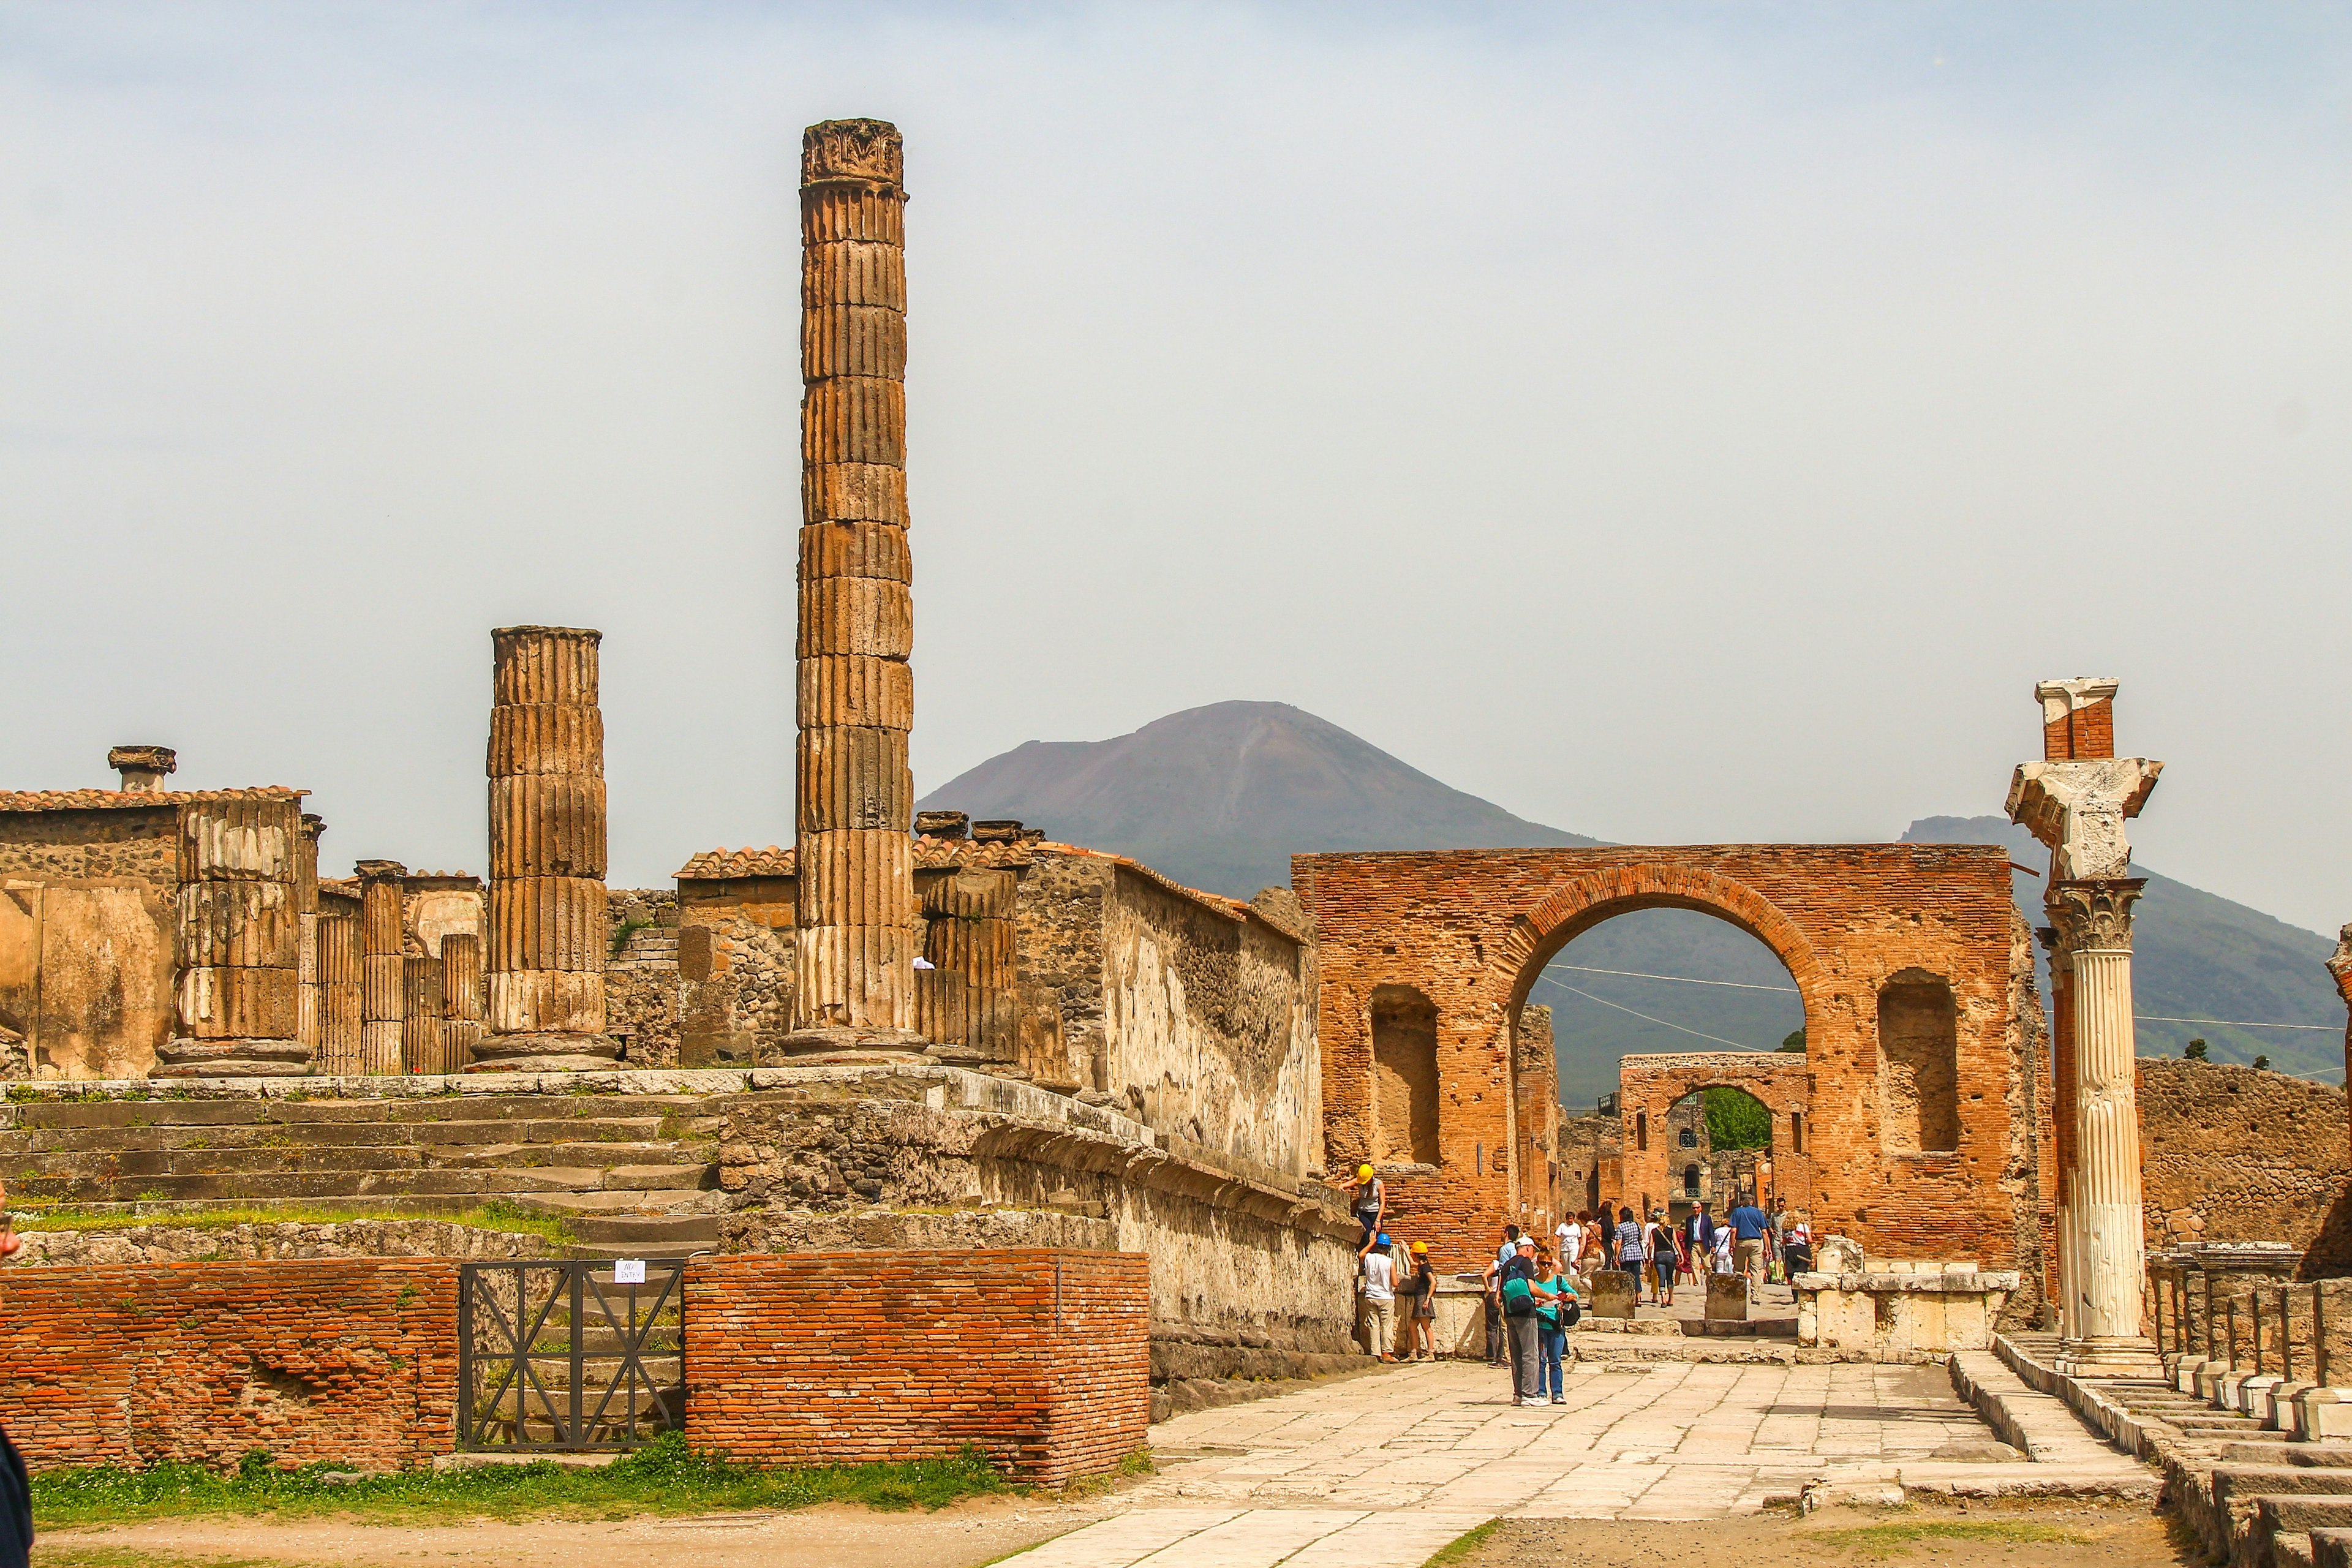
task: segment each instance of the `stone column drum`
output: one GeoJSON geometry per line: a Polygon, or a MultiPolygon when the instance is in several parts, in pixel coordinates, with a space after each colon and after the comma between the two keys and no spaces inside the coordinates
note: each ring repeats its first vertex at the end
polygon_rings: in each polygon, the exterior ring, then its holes
{"type": "Polygon", "coordinates": [[[373,859],[359,861],[354,868],[361,881],[362,997],[359,1058],[355,1071],[362,1076],[392,1076],[399,1074],[405,993],[404,953],[404,865],[395,861],[373,859]]]}
{"type": "Polygon", "coordinates": [[[442,990],[445,1026],[443,1035],[446,1072],[466,1071],[482,1036],[484,1011],[482,946],[478,936],[453,933],[444,936],[441,948],[442,990]]]}
{"type": "Polygon", "coordinates": [[[349,917],[321,914],[316,924],[316,946],[319,977],[320,1044],[314,1068],[324,1075],[354,1076],[360,1072],[362,991],[360,922],[349,917]]]}
{"type": "Polygon", "coordinates": [[[444,1005],[441,959],[426,956],[404,956],[403,962],[404,1005],[401,1045],[402,1072],[407,1075],[439,1075],[448,1070],[445,1058],[444,1005]]]}
{"type": "Polygon", "coordinates": [[[152,1077],[298,1076],[309,1072],[313,1051],[298,1037],[300,983],[297,879],[302,837],[299,792],[255,790],[194,797],[182,810],[178,840],[177,1031],[162,1048],[152,1077]]]}
{"type": "Polygon", "coordinates": [[[924,956],[929,967],[915,973],[919,1026],[933,1057],[952,1062],[1013,1061],[1018,1057],[1019,1022],[1014,922],[1016,887],[1013,871],[962,867],[933,882],[923,896],[924,956]]]}
{"type": "Polygon", "coordinates": [[[581,628],[516,626],[494,630],[493,701],[488,756],[490,860],[485,947],[488,1032],[475,1048],[468,1071],[587,1070],[613,1066],[621,1047],[605,1034],[606,816],[603,722],[598,704],[600,632],[581,628]]]}
{"type": "Polygon", "coordinates": [[[2043,710],[2045,759],[2019,766],[2008,797],[2009,815],[2052,848],[2045,906],[2053,931],[2053,971],[2059,973],[2060,1061],[2053,1089],[2053,1122],[2073,1131],[2059,1138],[2062,1371],[2086,1377],[2161,1377],[2161,1366],[2143,1325],[2145,1253],[2130,967],[2132,909],[2145,883],[2131,876],[2126,822],[2138,814],[2161,773],[2161,763],[2113,755],[2113,679],[2044,681],[2035,690],[2043,710]]]}
{"type": "Polygon", "coordinates": [[[919,1049],[913,976],[918,920],[912,879],[912,781],[907,755],[912,716],[910,563],[904,459],[906,324],[901,141],[893,126],[857,119],[815,124],[805,132],[803,165],[803,513],[798,576],[796,823],[798,853],[795,1026],[784,1047],[793,1053],[919,1049]]]}

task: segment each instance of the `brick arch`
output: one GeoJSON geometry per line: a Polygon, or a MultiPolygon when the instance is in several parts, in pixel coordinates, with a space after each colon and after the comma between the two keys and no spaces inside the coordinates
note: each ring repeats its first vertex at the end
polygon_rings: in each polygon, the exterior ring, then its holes
{"type": "Polygon", "coordinates": [[[1644,1205],[1678,1201],[1683,1152],[1660,1142],[1659,1132],[1673,1108],[1693,1094],[1717,1088],[1732,1089],[1754,1099],[1770,1116],[1773,1189],[1786,1205],[1810,1209],[1813,1200],[1812,1163],[1791,1133],[1791,1116],[1811,1116],[1811,1078],[1804,1057],[1744,1050],[1630,1058],[1621,1074],[1621,1115],[1624,1131],[1621,1166],[1625,1200],[1644,1205]],[[1639,1116],[1650,1119],[1652,1148],[1640,1150],[1634,1130],[1639,1116]]]}

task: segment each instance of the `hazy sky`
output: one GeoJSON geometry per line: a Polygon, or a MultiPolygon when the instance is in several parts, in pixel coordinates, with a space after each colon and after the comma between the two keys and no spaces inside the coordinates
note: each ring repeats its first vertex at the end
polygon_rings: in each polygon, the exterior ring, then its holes
{"type": "Polygon", "coordinates": [[[2323,931],[2352,917],[2344,672],[2352,602],[2352,11],[2328,6],[1646,5],[1427,6],[210,5],[0,5],[0,784],[99,784],[110,742],[176,744],[184,785],[285,782],[312,789],[331,868],[364,855],[480,869],[489,627],[526,620],[603,627],[615,883],[659,883],[696,848],[789,839],[799,132],[822,117],[888,117],[908,138],[920,786],[1029,738],[1093,739],[1229,697],[1290,700],[1523,816],[1622,842],[1889,837],[1917,814],[1997,812],[2011,765],[2037,750],[2036,677],[2118,675],[2124,744],[2170,764],[2137,837],[2160,869],[2323,931]]]}

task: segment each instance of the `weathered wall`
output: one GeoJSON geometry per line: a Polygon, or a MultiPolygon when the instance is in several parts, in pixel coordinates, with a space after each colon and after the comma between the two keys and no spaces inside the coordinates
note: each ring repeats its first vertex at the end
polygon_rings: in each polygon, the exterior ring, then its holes
{"type": "Polygon", "coordinates": [[[794,977],[794,883],[789,876],[761,876],[722,880],[679,882],[677,970],[681,1064],[689,1067],[750,1065],[758,1060],[761,1042],[778,1042],[792,1026],[794,977]]]}
{"type": "Polygon", "coordinates": [[[1492,1225],[1519,1201],[1508,1043],[1511,1020],[1543,963],[1582,931],[1633,909],[1681,906],[1717,914],[1757,936],[1786,963],[1803,998],[1813,1110],[1806,1144],[1814,1169],[1816,1228],[1854,1236],[1875,1257],[1974,1257],[1990,1268],[2018,1267],[2042,1206],[2034,1086],[2040,1045],[2012,978],[2029,940],[2011,905],[2006,851],[1995,847],[1853,845],[1515,850],[1297,856],[1292,880],[1320,930],[1322,1083],[1328,1157],[1335,1169],[1365,1158],[1371,993],[1382,984],[1412,984],[1437,1005],[1442,1082],[1439,1175],[1391,1183],[1392,1201],[1452,1270],[1476,1261],[1492,1225]],[[1953,990],[1960,1126],[1958,1150],[1900,1154],[1885,1149],[1877,1024],[1881,989],[1912,969],[1936,977],[1953,990]]]}
{"type": "Polygon", "coordinates": [[[678,963],[679,900],[671,890],[611,889],[608,895],[608,955],[605,967],[607,1032],[624,1041],[626,1064],[634,1068],[673,1068],[681,1064],[682,991],[678,963]]]}
{"type": "Polygon", "coordinates": [[[762,1463],[855,1463],[934,1457],[976,1444],[998,1468],[1028,1483],[1050,1486],[1110,1469],[1146,1443],[1150,1406],[1145,1258],[1129,1252],[1027,1251],[857,1252],[704,1258],[687,1268],[688,1355],[693,1368],[686,1425],[696,1444],[762,1463]]]}
{"type": "Polygon", "coordinates": [[[279,1260],[264,1263],[202,1262],[160,1266],[0,1270],[0,1349],[10,1373],[0,1384],[0,1417],[34,1469],[108,1463],[140,1468],[167,1459],[228,1466],[257,1447],[287,1462],[331,1461],[373,1470],[414,1466],[454,1447],[457,1265],[445,1259],[279,1260]]]}
{"type": "Polygon", "coordinates": [[[142,1077],[152,1068],[174,1022],[177,862],[174,806],[144,809],[0,812],[0,1028],[22,1036],[33,1075],[44,1078],[89,1079],[142,1077]]]}
{"type": "Polygon", "coordinates": [[[1623,1199],[1643,1214],[1684,1200],[1683,1169],[1698,1163],[1712,1177],[1702,1186],[1712,1204],[1726,1206],[1736,1194],[1738,1163],[1717,1161],[1706,1142],[1702,1091],[1711,1088],[1733,1088],[1749,1095],[1772,1113],[1769,1194],[1789,1205],[1810,1210],[1813,1200],[1811,1154],[1800,1151],[1809,1120],[1811,1075],[1804,1056],[1774,1052],[1713,1052],[1627,1056],[1620,1065],[1620,1095],[1623,1199]],[[1686,1127],[1696,1134],[1687,1147],[1679,1136],[1686,1127]],[[1735,1184],[1732,1193],[1719,1190],[1727,1176],[1735,1184]]]}
{"type": "Polygon", "coordinates": [[[2137,1066],[2147,1239],[2150,1250],[2203,1243],[2281,1241],[2305,1252],[2305,1276],[2352,1270],[2352,1205],[2348,1205],[2346,1094],[2342,1089],[2243,1067],[2143,1057],[2137,1066]]]}

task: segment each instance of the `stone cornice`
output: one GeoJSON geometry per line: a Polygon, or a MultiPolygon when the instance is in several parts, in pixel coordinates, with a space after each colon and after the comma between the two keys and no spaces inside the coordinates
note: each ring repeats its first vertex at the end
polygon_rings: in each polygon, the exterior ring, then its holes
{"type": "Polygon", "coordinates": [[[2025,763],[2017,767],[2006,802],[2007,814],[2053,850],[2053,879],[2110,879],[2128,876],[2129,848],[2124,823],[2138,815],[2165,764],[2144,758],[2112,758],[2096,760],[2025,763]]]}

